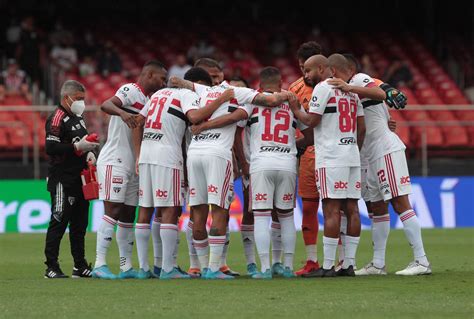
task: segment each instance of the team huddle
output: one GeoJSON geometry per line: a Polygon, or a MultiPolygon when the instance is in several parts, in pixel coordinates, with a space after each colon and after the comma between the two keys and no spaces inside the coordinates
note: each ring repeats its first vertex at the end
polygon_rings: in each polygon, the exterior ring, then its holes
{"type": "Polygon", "coordinates": [[[404,94],[380,81],[358,71],[358,61],[351,55],[332,54],[328,57],[321,55],[321,47],[313,41],[301,45],[296,56],[304,76],[290,86],[288,91],[283,90],[280,71],[272,66],[260,70],[260,90],[252,90],[242,78],[225,81],[219,62],[203,57],[185,74],[184,79],[171,77],[167,84],[167,71],[161,63],[154,61],[146,63],[137,82],[124,85],[102,105],[102,110],[111,115],[107,140],[98,157],[99,198],[104,201],[104,215],[98,231],[96,259],[91,277],[100,278],[177,279],[182,278],[231,279],[239,275],[228,266],[226,260],[229,244],[229,209],[234,197],[234,179],[241,175],[244,195],[244,207],[241,230],[248,275],[256,279],[271,279],[274,275],[289,278],[300,276],[307,278],[364,275],[386,275],[385,253],[390,227],[388,205],[389,201],[402,221],[408,241],[413,250],[414,260],[404,269],[395,273],[401,275],[431,274],[431,268],[424,250],[419,222],[408,200],[411,189],[404,145],[397,135],[387,107],[402,108],[407,104],[404,94]],[[365,201],[372,221],[373,259],[363,268],[356,270],[356,255],[361,229],[358,205],[360,197],[365,201]],[[304,268],[293,270],[296,234],[293,212],[298,191],[303,203],[303,232],[307,261],[304,268]],[[190,218],[186,231],[190,263],[189,271],[182,270],[176,262],[179,243],[178,222],[185,201],[190,207],[190,218]],[[108,269],[106,258],[115,230],[120,258],[120,273],[116,275],[108,269]],[[323,264],[319,264],[317,257],[318,220],[317,213],[320,199],[324,215],[323,264]],[[131,261],[135,241],[139,263],[138,271],[134,269],[131,261]],[[154,266],[149,265],[148,246],[151,235],[153,244],[154,266]],[[260,262],[260,270],[257,266],[255,246],[260,262]],[[208,230],[209,211],[212,219],[208,230]]]}

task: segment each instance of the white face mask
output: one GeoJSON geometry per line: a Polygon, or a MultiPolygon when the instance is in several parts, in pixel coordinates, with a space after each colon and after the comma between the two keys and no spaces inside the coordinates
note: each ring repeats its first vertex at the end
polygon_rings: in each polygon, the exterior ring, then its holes
{"type": "Polygon", "coordinates": [[[85,104],[84,100],[75,100],[77,101],[72,100],[72,98],[69,97],[69,99],[71,99],[72,103],[70,106],[71,112],[77,115],[77,116],[81,116],[83,113],[85,108],[85,104]]]}

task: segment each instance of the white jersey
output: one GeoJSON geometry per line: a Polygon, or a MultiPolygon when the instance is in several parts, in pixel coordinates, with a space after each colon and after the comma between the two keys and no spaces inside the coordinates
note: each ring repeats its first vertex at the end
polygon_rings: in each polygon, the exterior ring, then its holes
{"type": "MultiPolygon", "coordinates": [[[[385,103],[363,98],[361,100],[364,110],[366,129],[366,133],[364,143],[361,152],[361,161],[367,163],[372,162],[390,153],[401,150],[405,150],[405,146],[398,136],[388,128],[388,121],[390,117],[388,110],[385,103]]],[[[350,82],[351,85],[362,87],[369,87],[376,86],[374,79],[363,73],[359,73],[354,75],[350,82]]]]}
{"type": "Polygon", "coordinates": [[[183,169],[182,142],[187,126],[187,119],[185,115],[188,110],[199,108],[199,98],[196,93],[187,89],[166,88],[155,92],[140,113],[146,118],[139,159],[139,163],[155,164],[171,168],[183,169]]]}
{"type": "MultiPolygon", "coordinates": [[[[223,127],[204,131],[197,135],[194,135],[188,150],[188,155],[202,155],[202,154],[218,156],[226,159],[232,161],[232,148],[237,124],[236,123],[223,127]]],[[[194,88],[200,97],[200,103],[201,107],[206,106],[222,94],[225,90],[230,88],[234,89],[235,98],[221,105],[211,116],[210,120],[233,112],[238,109],[243,109],[250,115],[250,104],[259,92],[251,89],[238,87],[232,87],[225,81],[219,85],[211,87],[202,86],[198,84],[194,84],[194,88]]]]}
{"type": "Polygon", "coordinates": [[[360,157],[357,142],[357,117],[364,115],[363,108],[361,103],[357,95],[353,93],[344,92],[331,86],[326,80],[317,84],[313,91],[309,107],[309,113],[313,113],[322,115],[322,119],[320,124],[314,128],[314,136],[316,156],[316,168],[329,167],[355,167],[360,166],[360,157]]]}
{"type": "Polygon", "coordinates": [[[248,122],[250,129],[250,173],[267,170],[275,170],[288,171],[296,174],[297,166],[297,160],[296,156],[297,152],[296,143],[296,128],[303,131],[307,127],[295,119],[294,115],[286,101],[277,107],[265,107],[252,105],[252,114],[248,122]]]}
{"type": "Polygon", "coordinates": [[[243,133],[242,137],[243,143],[243,150],[245,158],[248,164],[249,163],[250,163],[251,158],[250,153],[250,141],[251,137],[250,128],[247,124],[243,128],[243,133]]]}
{"type": "MultiPolygon", "coordinates": [[[[108,135],[107,140],[99,155],[98,164],[122,166],[135,171],[135,159],[132,138],[132,131],[122,120],[119,116],[111,116],[108,128],[108,135]]],[[[126,111],[135,114],[139,113],[147,102],[148,100],[143,91],[136,83],[129,83],[120,87],[117,91],[115,95],[122,103],[122,108],[126,111]]]]}

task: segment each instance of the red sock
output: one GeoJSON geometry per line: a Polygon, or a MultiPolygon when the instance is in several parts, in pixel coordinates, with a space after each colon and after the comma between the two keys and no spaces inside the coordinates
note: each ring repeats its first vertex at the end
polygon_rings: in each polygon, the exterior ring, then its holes
{"type": "Polygon", "coordinates": [[[319,228],[317,210],[318,212],[319,201],[315,200],[303,200],[303,213],[302,228],[304,241],[305,245],[314,245],[317,243],[318,229],[319,228]]]}

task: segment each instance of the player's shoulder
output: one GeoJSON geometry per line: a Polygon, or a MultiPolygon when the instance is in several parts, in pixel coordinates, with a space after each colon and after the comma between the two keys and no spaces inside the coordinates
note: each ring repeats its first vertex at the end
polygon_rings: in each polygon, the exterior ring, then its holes
{"type": "Polygon", "coordinates": [[[329,79],[324,79],[326,80],[321,81],[315,85],[314,91],[319,90],[330,90],[332,87],[328,82],[329,79]]]}
{"type": "Polygon", "coordinates": [[[366,85],[366,84],[374,82],[374,79],[370,76],[368,74],[362,73],[357,73],[351,78],[350,83],[350,84],[361,85],[366,85]]]}
{"type": "Polygon", "coordinates": [[[305,82],[303,77],[302,77],[295,81],[296,82],[291,83],[288,89],[290,91],[296,94],[306,86],[305,82]]]}
{"type": "Polygon", "coordinates": [[[117,91],[117,93],[128,95],[126,94],[135,94],[144,95],[142,88],[136,83],[131,82],[129,83],[123,84],[117,91]]]}
{"type": "Polygon", "coordinates": [[[56,128],[62,127],[61,126],[64,121],[68,116],[66,112],[62,109],[59,107],[58,107],[51,113],[47,120],[47,124],[48,122],[51,128],[57,127],[56,128]]]}

